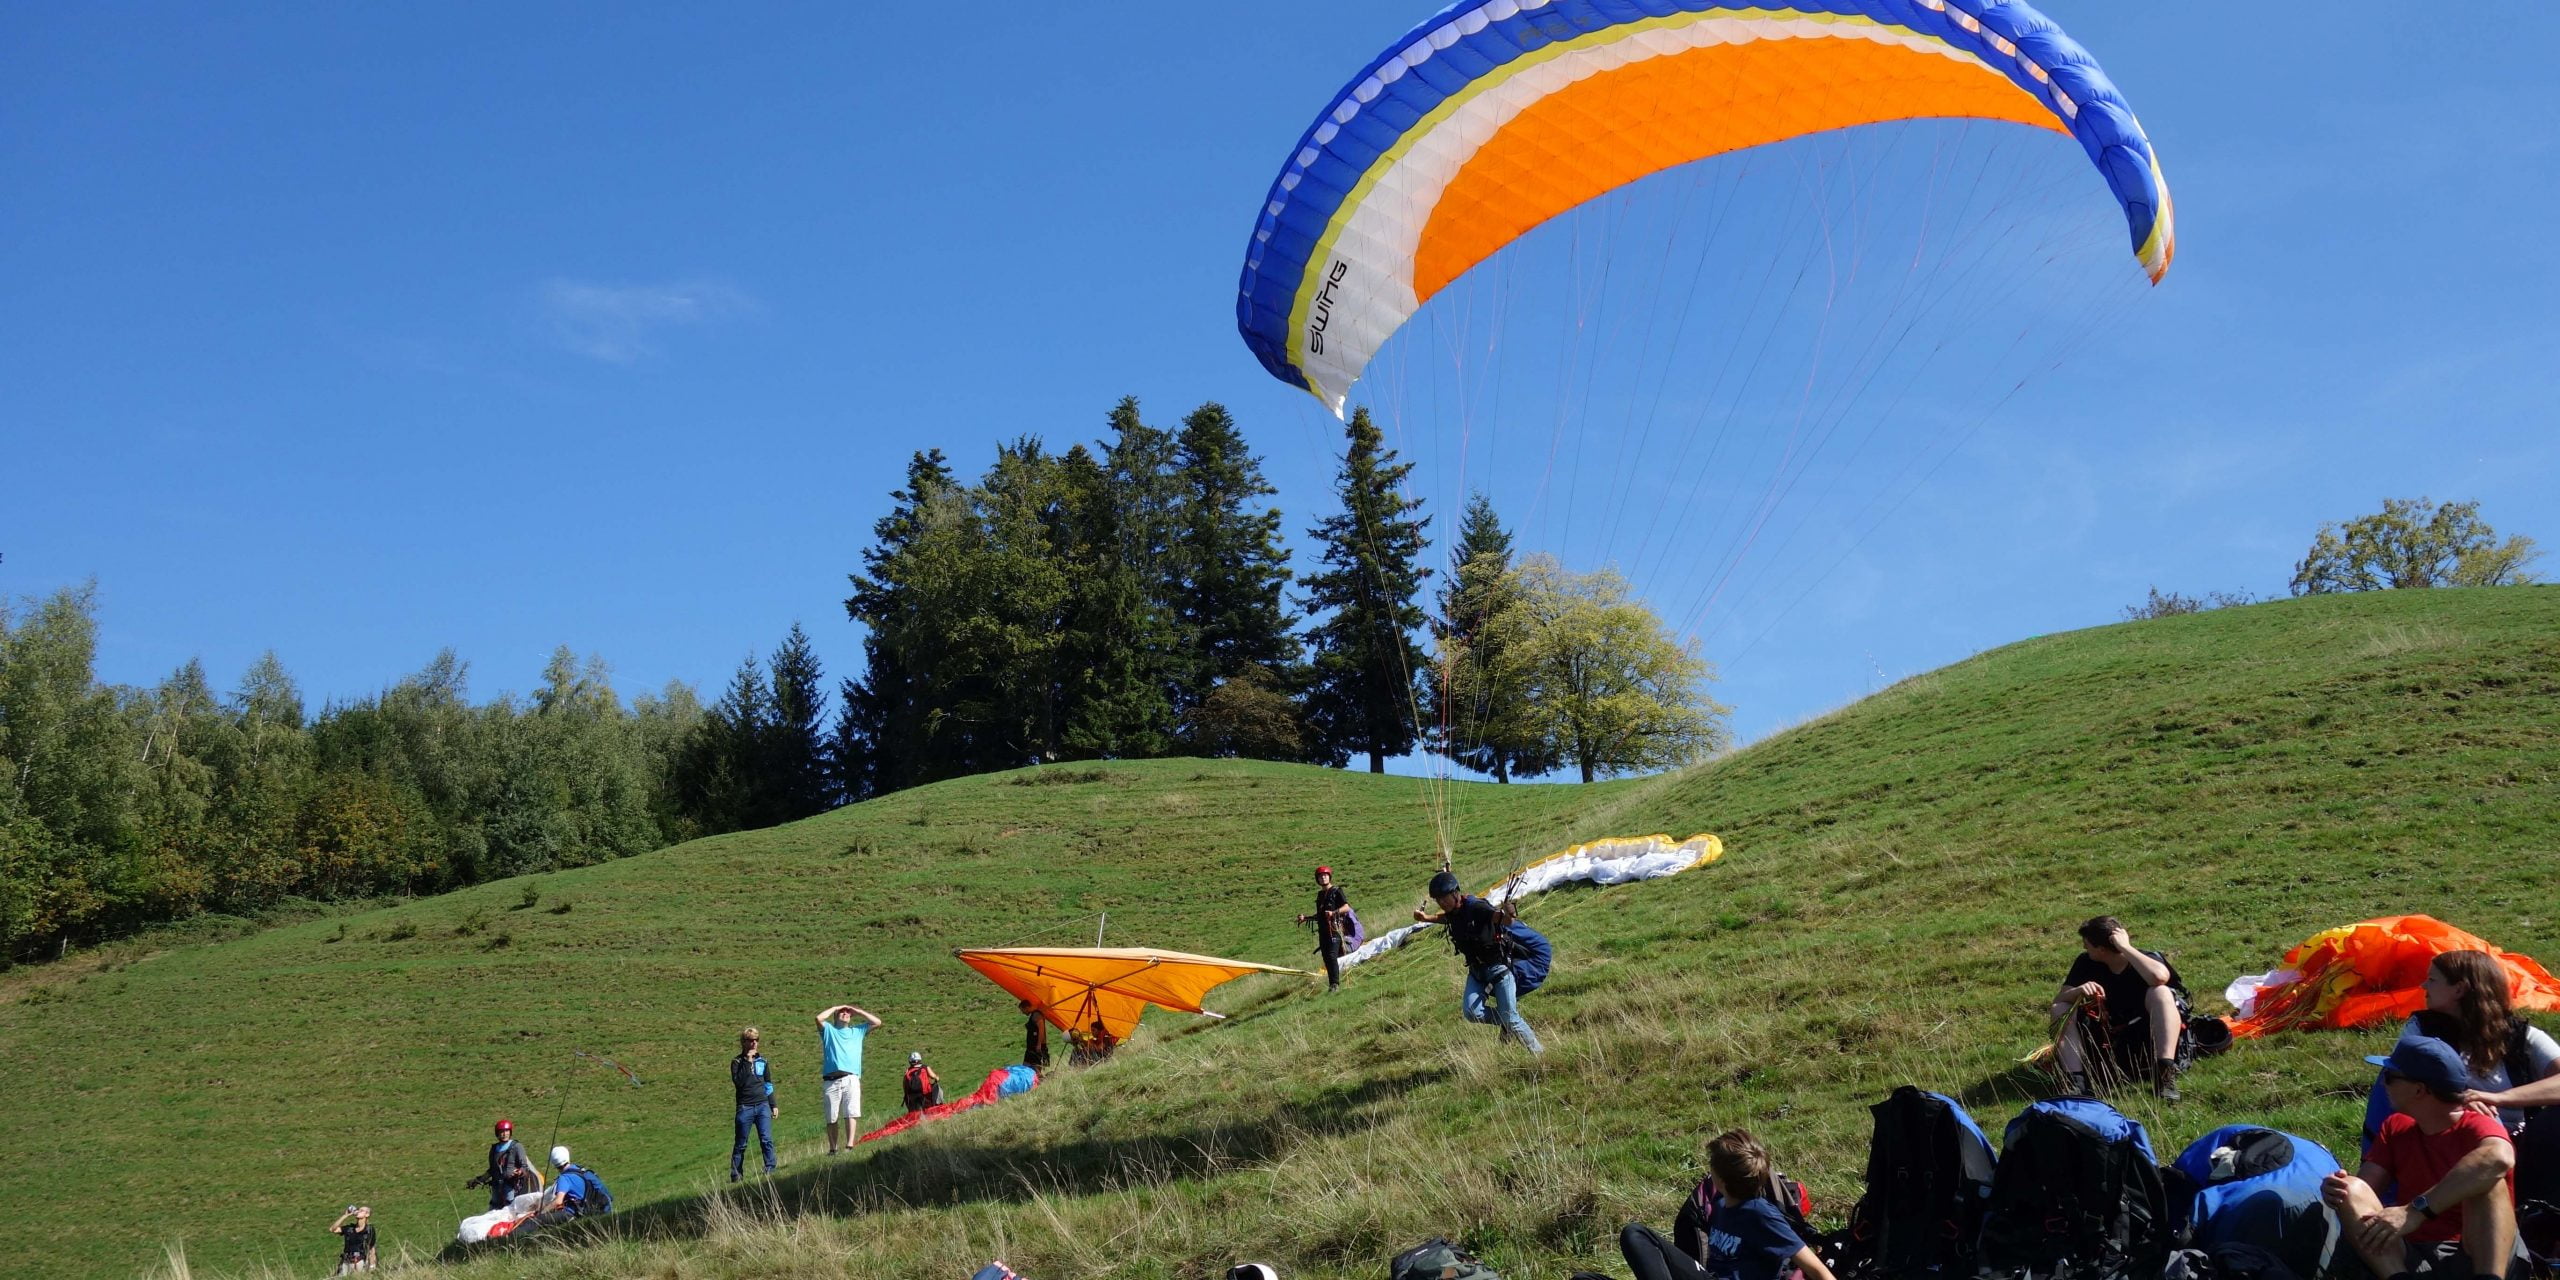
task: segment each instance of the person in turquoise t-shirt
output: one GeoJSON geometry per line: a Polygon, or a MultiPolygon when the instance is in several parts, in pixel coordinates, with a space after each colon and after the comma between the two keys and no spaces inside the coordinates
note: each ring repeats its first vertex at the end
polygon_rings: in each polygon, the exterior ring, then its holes
{"type": "Polygon", "coordinates": [[[883,1024],[880,1019],[849,1003],[833,1006],[815,1015],[821,1044],[821,1072],[829,1156],[854,1145],[860,1112],[860,1078],[862,1049],[867,1033],[883,1024]]]}

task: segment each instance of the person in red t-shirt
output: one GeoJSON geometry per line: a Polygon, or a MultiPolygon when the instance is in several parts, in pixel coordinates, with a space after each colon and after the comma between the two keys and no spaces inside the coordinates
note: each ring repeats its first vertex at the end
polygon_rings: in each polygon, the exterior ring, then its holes
{"type": "Polygon", "coordinates": [[[2383,1069],[2384,1086],[2394,1110],[2355,1175],[2330,1174],[2322,1198],[2341,1221],[2343,1235],[2378,1278],[2414,1274],[2523,1278],[2526,1267],[2516,1248],[2517,1224],[2510,1183],[2515,1156],[2508,1132],[2494,1116],[2467,1108],[2460,1101],[2472,1084],[2464,1060],[2450,1044],[2430,1036],[2405,1037],[2388,1056],[2367,1059],[2383,1069]],[[2403,1203],[2384,1204],[2385,1193],[2407,1196],[2403,1203]]]}

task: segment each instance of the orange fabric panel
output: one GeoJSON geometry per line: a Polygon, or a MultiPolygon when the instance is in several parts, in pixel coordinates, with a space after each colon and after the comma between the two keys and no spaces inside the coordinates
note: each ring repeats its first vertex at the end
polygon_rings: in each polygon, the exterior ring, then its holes
{"type": "Polygon", "coordinates": [[[2422,984],[2435,955],[2458,950],[2481,951],[2495,958],[2510,976],[2512,1005],[2519,1010],[2560,1011],[2560,981],[2529,956],[2503,950],[2474,935],[2422,914],[2381,918],[2324,931],[2287,951],[2282,966],[2303,975],[2294,982],[2260,991],[2253,1017],[2231,1021],[2234,1037],[2250,1038],[2285,1029],[2358,1027],[2404,1018],[2424,1007],[2422,984]]]}
{"type": "Polygon", "coordinates": [[[1994,71],[1974,63],[1853,37],[1777,39],[1708,47],[1642,61],[1581,81],[1539,100],[1508,123],[1466,163],[1435,205],[1418,244],[1413,281],[1417,298],[1426,301],[1455,278],[1528,230],[1607,191],[1672,166],[1806,134],[1907,118],[1944,117],[1994,119],[2068,132],[2050,109],[1994,71]]]}

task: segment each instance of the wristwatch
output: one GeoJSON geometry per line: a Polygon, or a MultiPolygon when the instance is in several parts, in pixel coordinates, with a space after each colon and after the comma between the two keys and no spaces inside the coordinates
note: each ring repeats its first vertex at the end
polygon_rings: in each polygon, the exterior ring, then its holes
{"type": "Polygon", "coordinates": [[[2421,1220],[2431,1219],[2435,1215],[2436,1211],[2430,1204],[2426,1195],[2420,1194],[2409,1202],[2408,1208],[2419,1216],[2421,1220]]]}

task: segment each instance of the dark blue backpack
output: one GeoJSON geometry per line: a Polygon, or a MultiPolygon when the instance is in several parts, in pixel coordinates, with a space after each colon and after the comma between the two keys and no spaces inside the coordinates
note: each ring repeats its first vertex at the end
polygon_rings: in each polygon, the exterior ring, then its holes
{"type": "Polygon", "coordinates": [[[1973,1118],[1952,1098],[1906,1085],[1870,1108],[1873,1124],[1864,1191],[1837,1246],[1835,1273],[1864,1280],[1967,1280],[1975,1274],[1977,1237],[1996,1168],[1991,1144],[1973,1118]]]}
{"type": "Polygon", "coordinates": [[[2321,1200],[2323,1180],[2342,1167],[2325,1148],[2305,1138],[2255,1126],[2236,1125],[2219,1128],[2197,1139],[2172,1162],[2179,1193],[2171,1201],[2193,1248],[2211,1253],[2226,1245],[2249,1245],[2271,1252],[2298,1276],[2322,1275],[2337,1244],[2336,1224],[2321,1200]]]}
{"type": "Polygon", "coordinates": [[[1547,980],[1552,966],[1553,952],[1551,944],[1545,936],[1523,924],[1514,921],[1505,926],[1506,944],[1514,979],[1516,995],[1525,995],[1537,990],[1547,980]]]}
{"type": "Polygon", "coordinates": [[[2161,1275],[2173,1244],[2174,1222],[2160,1169],[2143,1127],[2105,1103],[2089,1098],[2063,1097],[2032,1104],[2007,1126],[1982,1230],[1981,1261],[1989,1273],[2087,1280],[2152,1279],[2161,1275]]]}

